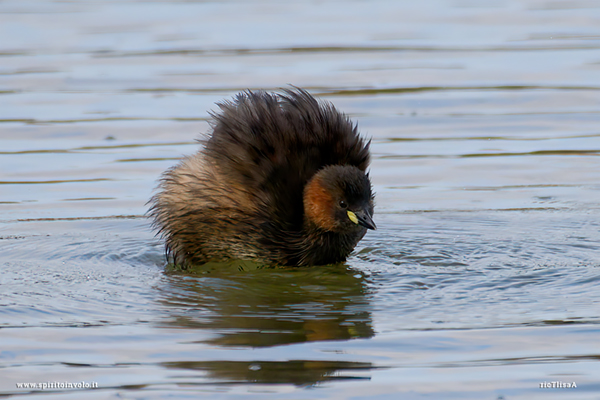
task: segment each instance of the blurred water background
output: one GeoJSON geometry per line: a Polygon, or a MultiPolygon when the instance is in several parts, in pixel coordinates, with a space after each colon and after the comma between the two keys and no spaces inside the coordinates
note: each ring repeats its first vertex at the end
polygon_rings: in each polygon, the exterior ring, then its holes
{"type": "Polygon", "coordinates": [[[306,1],[98,1],[0,0],[0,397],[59,399],[122,399],[205,398],[218,399],[600,399],[600,263],[599,259],[600,151],[600,0],[306,1]],[[303,87],[349,114],[373,143],[372,177],[377,195],[376,220],[379,230],[369,233],[345,265],[300,269],[254,270],[222,269],[183,274],[165,271],[163,248],[143,217],[158,176],[185,154],[193,153],[215,103],[247,88],[274,90],[291,84],[303,87]],[[22,382],[96,382],[99,389],[39,390],[15,387],[22,382]],[[539,388],[545,382],[575,382],[576,389],[539,388]]]}

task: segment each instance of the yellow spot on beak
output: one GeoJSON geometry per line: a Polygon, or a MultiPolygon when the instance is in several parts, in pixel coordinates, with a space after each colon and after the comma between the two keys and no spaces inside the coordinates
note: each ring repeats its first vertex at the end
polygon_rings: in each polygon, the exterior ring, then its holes
{"type": "Polygon", "coordinates": [[[351,211],[350,212],[348,209],[347,214],[349,218],[353,223],[358,224],[359,222],[357,217],[355,213],[351,211]]]}

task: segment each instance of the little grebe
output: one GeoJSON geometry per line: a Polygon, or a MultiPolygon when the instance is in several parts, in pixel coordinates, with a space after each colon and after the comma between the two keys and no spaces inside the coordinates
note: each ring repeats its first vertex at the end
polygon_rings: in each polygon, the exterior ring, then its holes
{"type": "Polygon", "coordinates": [[[369,177],[365,171],[369,164],[369,143],[360,137],[357,128],[346,115],[339,112],[329,103],[319,102],[302,88],[278,94],[248,91],[238,94],[234,101],[219,103],[220,113],[212,115],[212,134],[201,142],[205,145],[198,153],[185,158],[177,165],[164,173],[156,195],[152,197],[149,215],[154,218],[154,226],[165,239],[167,252],[175,263],[183,265],[235,259],[251,260],[263,263],[295,266],[327,264],[344,261],[368,229],[377,228],[372,219],[374,198],[369,177]]]}

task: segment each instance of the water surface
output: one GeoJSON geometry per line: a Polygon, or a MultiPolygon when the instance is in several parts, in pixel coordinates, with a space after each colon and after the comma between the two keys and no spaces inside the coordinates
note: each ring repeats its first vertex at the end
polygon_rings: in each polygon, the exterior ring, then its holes
{"type": "Polygon", "coordinates": [[[542,1],[312,2],[96,1],[45,2],[33,0],[0,3],[0,286],[0,397],[53,399],[157,398],[354,399],[597,399],[600,391],[599,296],[600,95],[600,3],[593,1],[542,1]],[[373,142],[372,177],[377,194],[376,231],[368,234],[345,264],[301,269],[257,269],[244,265],[180,272],[165,269],[164,250],[143,214],[160,173],[199,147],[195,140],[208,129],[209,109],[246,88],[275,90],[290,84],[304,87],[350,115],[373,142]],[[16,387],[19,382],[96,382],[99,389],[34,390],[16,387]],[[575,389],[541,389],[541,382],[576,382],[575,389]]]}

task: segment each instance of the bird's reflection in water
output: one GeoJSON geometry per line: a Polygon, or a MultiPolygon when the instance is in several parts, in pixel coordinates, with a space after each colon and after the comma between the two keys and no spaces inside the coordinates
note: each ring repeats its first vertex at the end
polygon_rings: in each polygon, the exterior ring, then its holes
{"type": "MultiPolygon", "coordinates": [[[[343,264],[316,267],[294,268],[268,268],[248,262],[199,266],[192,270],[167,273],[167,282],[159,288],[160,294],[159,300],[169,313],[162,326],[203,330],[198,342],[221,346],[231,346],[266,347],[311,341],[344,340],[359,338],[369,338],[374,335],[364,274],[343,264]]],[[[164,363],[164,367],[202,370],[209,376],[226,380],[269,383],[290,383],[298,385],[309,385],[332,379],[365,379],[365,376],[344,376],[343,371],[367,370],[372,368],[371,363],[330,361],[294,360],[285,362],[265,361],[240,362],[236,361],[193,361],[164,363]]]]}
{"type": "Polygon", "coordinates": [[[225,264],[208,264],[188,271],[169,274],[167,285],[160,288],[161,294],[160,302],[168,308],[169,316],[165,322],[169,326],[210,330],[214,337],[207,341],[212,344],[223,346],[243,346],[258,347],[279,345],[309,341],[338,340],[373,337],[373,333],[363,274],[342,264],[307,268],[265,268],[249,262],[236,262],[225,264]]]}
{"type": "Polygon", "coordinates": [[[166,368],[191,370],[204,372],[209,380],[213,378],[218,379],[223,384],[247,383],[246,382],[265,384],[292,384],[298,386],[309,386],[323,382],[339,380],[359,380],[370,379],[370,376],[365,376],[363,371],[367,371],[373,368],[371,363],[358,362],[324,361],[293,360],[282,362],[265,361],[257,362],[223,361],[189,362],[169,362],[161,364],[166,368]]]}

